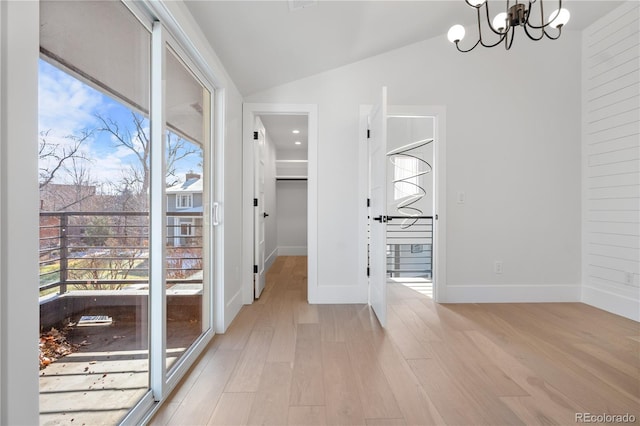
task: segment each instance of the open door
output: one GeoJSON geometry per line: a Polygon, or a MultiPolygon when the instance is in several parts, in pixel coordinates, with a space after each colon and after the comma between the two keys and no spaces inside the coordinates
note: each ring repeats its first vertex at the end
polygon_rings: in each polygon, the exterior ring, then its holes
{"type": "Polygon", "coordinates": [[[387,204],[386,200],[387,168],[386,152],[387,142],[387,88],[383,86],[381,99],[379,105],[374,106],[369,117],[369,148],[371,216],[370,231],[370,272],[369,295],[370,303],[382,327],[386,326],[387,297],[386,274],[386,225],[387,219],[386,212],[387,204]]]}
{"type": "Polygon", "coordinates": [[[265,218],[268,216],[265,210],[265,130],[261,123],[254,133],[254,149],[255,169],[254,180],[255,178],[254,191],[254,298],[259,298],[265,286],[265,218]]]}

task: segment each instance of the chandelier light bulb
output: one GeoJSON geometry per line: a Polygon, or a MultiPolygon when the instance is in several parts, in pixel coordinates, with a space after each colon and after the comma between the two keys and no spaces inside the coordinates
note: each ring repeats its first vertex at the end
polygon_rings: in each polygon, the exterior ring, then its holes
{"type": "Polygon", "coordinates": [[[461,25],[458,24],[453,26],[449,29],[447,36],[449,41],[453,43],[459,42],[460,41],[464,38],[465,34],[465,28],[461,25]]]}
{"type": "Polygon", "coordinates": [[[466,0],[467,4],[468,4],[473,7],[477,8],[483,5],[486,1],[487,0],[466,0]]]}
{"type": "Polygon", "coordinates": [[[554,28],[559,28],[565,25],[569,21],[570,17],[570,12],[566,9],[562,8],[556,10],[550,14],[549,19],[549,25],[554,28]]]}
{"type": "Polygon", "coordinates": [[[492,23],[494,29],[500,32],[504,32],[506,30],[507,26],[507,17],[508,19],[507,13],[503,12],[496,15],[493,20],[492,23]]]}

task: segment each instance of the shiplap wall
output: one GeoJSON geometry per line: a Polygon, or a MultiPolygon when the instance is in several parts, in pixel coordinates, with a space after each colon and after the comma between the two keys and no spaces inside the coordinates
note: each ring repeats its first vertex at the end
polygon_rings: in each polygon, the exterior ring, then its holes
{"type": "Polygon", "coordinates": [[[640,2],[628,1],[584,30],[582,50],[583,72],[582,78],[583,152],[583,302],[640,321],[640,2]]]}

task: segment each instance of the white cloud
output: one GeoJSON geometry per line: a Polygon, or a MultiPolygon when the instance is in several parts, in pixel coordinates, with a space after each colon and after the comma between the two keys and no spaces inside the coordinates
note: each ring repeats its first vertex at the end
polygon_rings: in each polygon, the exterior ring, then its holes
{"type": "Polygon", "coordinates": [[[56,70],[49,64],[41,62],[39,77],[39,125],[40,131],[52,130],[56,136],[62,137],[73,134],[78,134],[83,130],[93,125],[96,121],[94,113],[101,106],[102,100],[101,95],[72,77],[56,70]]]}

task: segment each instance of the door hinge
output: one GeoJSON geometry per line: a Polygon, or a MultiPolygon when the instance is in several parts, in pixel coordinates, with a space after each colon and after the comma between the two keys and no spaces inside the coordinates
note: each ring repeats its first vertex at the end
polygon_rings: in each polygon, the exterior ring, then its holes
{"type": "Polygon", "coordinates": [[[367,207],[370,207],[370,198],[367,198],[367,207]]]}
{"type": "Polygon", "coordinates": [[[370,129],[367,129],[367,139],[370,139],[370,129]]]}
{"type": "Polygon", "coordinates": [[[254,273],[258,273],[258,265],[253,265],[253,271],[254,273]]]}
{"type": "Polygon", "coordinates": [[[253,200],[253,206],[256,207],[258,206],[258,200],[259,199],[255,198],[253,200]]]}
{"type": "Polygon", "coordinates": [[[370,275],[370,267],[367,267],[367,277],[371,276],[370,275]]]}
{"type": "Polygon", "coordinates": [[[254,140],[258,140],[258,133],[259,132],[255,131],[253,133],[253,138],[254,140]]]}
{"type": "Polygon", "coordinates": [[[438,220],[438,214],[435,215],[435,220],[438,220]]]}

